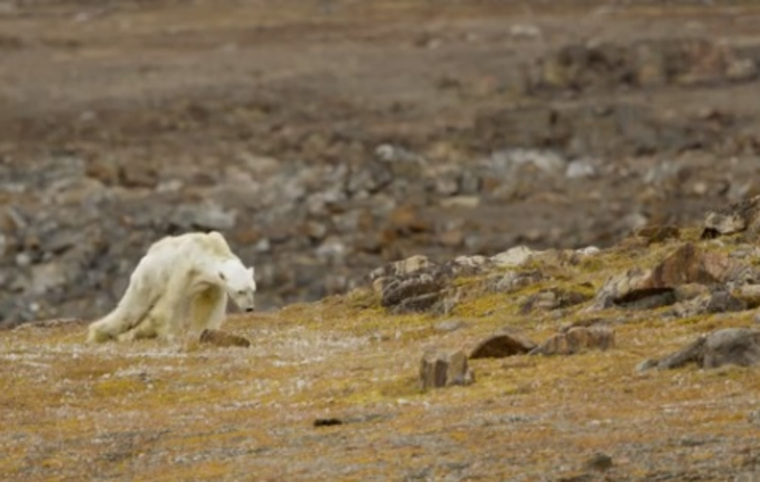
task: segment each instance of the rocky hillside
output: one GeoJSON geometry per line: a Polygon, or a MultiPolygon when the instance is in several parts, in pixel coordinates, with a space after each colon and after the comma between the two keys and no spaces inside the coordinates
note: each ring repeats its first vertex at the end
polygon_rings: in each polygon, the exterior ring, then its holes
{"type": "Polygon", "coordinates": [[[707,207],[723,205],[757,193],[760,108],[757,102],[760,55],[756,4],[734,1],[713,9],[695,1],[659,9],[650,2],[567,2],[563,8],[524,8],[516,2],[445,2],[439,5],[408,2],[289,1],[274,9],[268,2],[108,2],[101,7],[85,1],[0,2],[0,262],[0,323],[8,325],[49,317],[96,317],[108,311],[122,294],[129,274],[149,244],[164,235],[193,230],[222,230],[240,256],[257,267],[262,310],[349,291],[374,267],[420,253],[439,263],[459,255],[494,255],[521,243],[534,249],[609,246],[642,226],[696,221],[707,207]]]}
{"type": "Polygon", "coordinates": [[[756,245],[760,198],[710,215],[704,226],[647,228],[609,248],[531,250],[521,245],[490,257],[462,256],[438,264],[420,255],[367,272],[364,284],[348,293],[307,304],[295,304],[271,313],[231,317],[221,331],[176,346],[156,341],[85,345],[86,323],[75,320],[34,321],[0,333],[0,390],[5,394],[0,475],[4,480],[72,479],[360,480],[753,480],[760,471],[757,365],[760,361],[758,249],[756,245]]]}

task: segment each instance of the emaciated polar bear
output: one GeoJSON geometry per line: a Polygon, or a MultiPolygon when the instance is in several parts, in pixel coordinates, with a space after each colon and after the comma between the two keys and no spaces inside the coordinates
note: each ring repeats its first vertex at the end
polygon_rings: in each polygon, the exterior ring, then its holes
{"type": "Polygon", "coordinates": [[[156,337],[172,340],[184,333],[198,333],[206,328],[218,329],[224,321],[228,295],[240,309],[251,312],[254,308],[254,295],[256,288],[254,277],[254,268],[248,268],[232,252],[223,236],[216,231],[208,233],[197,232],[174,236],[168,236],[152,244],[131,275],[127,290],[115,309],[107,315],[89,326],[88,342],[104,342],[112,339],[127,340],[156,337]]]}

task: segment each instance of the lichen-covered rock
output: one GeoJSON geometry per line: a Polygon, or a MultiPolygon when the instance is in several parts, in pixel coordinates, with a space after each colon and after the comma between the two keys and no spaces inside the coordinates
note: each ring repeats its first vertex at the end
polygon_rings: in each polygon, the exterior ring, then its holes
{"type": "Polygon", "coordinates": [[[755,270],[750,266],[717,252],[707,251],[687,242],[667,256],[662,262],[652,269],[632,268],[623,274],[609,279],[596,295],[592,309],[601,309],[616,306],[641,309],[653,308],[672,304],[677,301],[676,290],[680,285],[699,284],[709,286],[717,286],[729,283],[740,285],[753,281],[756,277],[755,270]]]}

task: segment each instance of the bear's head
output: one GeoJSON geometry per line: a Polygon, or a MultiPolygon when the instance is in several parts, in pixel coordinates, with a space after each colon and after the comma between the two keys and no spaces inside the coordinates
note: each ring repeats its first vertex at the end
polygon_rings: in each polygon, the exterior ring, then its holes
{"type": "Polygon", "coordinates": [[[228,295],[233,301],[237,307],[244,311],[248,312],[253,311],[255,307],[254,294],[256,291],[256,283],[254,277],[255,272],[253,267],[247,268],[237,259],[231,259],[224,262],[220,268],[219,275],[226,289],[228,295]]]}

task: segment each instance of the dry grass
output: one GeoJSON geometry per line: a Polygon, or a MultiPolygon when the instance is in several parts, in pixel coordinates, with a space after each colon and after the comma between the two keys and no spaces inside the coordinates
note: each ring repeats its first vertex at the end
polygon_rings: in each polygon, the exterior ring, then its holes
{"type": "MultiPolygon", "coordinates": [[[[613,456],[612,478],[634,480],[661,477],[715,479],[756,470],[759,464],[757,395],[760,385],[756,369],[728,368],[705,372],[694,367],[672,371],[637,373],[635,367],[641,360],[674,350],[706,330],[751,324],[752,312],[667,321],[657,312],[602,311],[601,318],[626,321],[615,324],[618,347],[607,352],[588,352],[569,357],[518,357],[472,361],[477,383],[422,393],[415,382],[419,359],[426,348],[465,348],[506,325],[519,327],[538,341],[583,316],[576,312],[517,314],[516,304],[537,287],[527,287],[517,293],[470,296],[452,315],[465,323],[462,329],[447,333],[434,328],[439,319],[428,315],[389,316],[377,307],[374,296],[363,291],[317,303],[291,306],[277,313],[231,317],[225,329],[252,339],[251,349],[172,346],[153,341],[95,346],[84,345],[84,326],[25,327],[0,334],[0,399],[4,425],[0,437],[0,474],[4,480],[127,478],[140,480],[221,479],[291,480],[377,480],[415,478],[434,480],[549,480],[581,473],[584,461],[599,450],[613,456]],[[313,427],[316,418],[341,418],[342,426],[313,427]]],[[[586,262],[561,267],[560,285],[582,279],[595,287],[631,262],[650,263],[673,247],[659,245],[644,255],[612,250],[586,262]]],[[[541,281],[541,288],[551,287],[552,280],[541,281]]]]}

